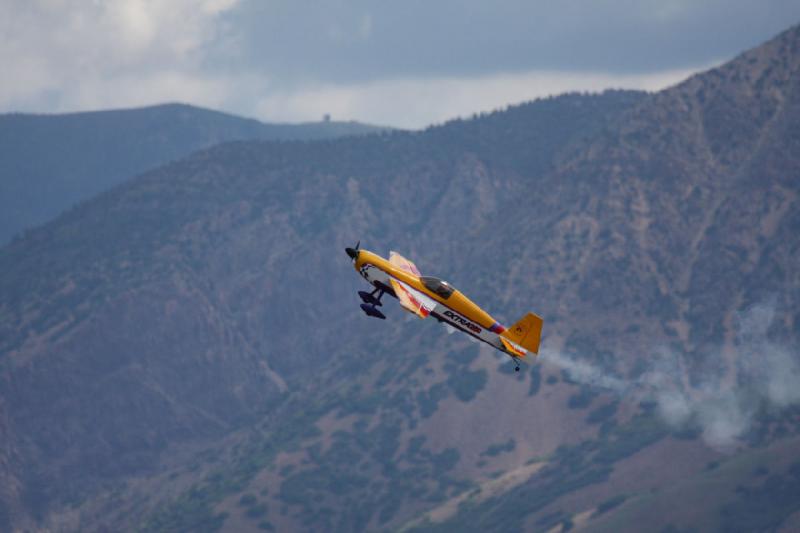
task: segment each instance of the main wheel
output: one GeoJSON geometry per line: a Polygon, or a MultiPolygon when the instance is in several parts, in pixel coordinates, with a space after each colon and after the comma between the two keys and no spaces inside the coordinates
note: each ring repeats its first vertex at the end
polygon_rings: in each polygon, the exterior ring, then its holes
{"type": "Polygon", "coordinates": [[[369,316],[385,320],[386,316],[373,306],[369,305],[363,302],[360,306],[363,311],[369,316]]]}

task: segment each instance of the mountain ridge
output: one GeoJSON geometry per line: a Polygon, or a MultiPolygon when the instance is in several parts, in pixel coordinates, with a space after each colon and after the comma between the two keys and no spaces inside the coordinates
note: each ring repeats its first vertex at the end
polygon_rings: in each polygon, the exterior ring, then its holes
{"type": "Polygon", "coordinates": [[[185,156],[194,151],[217,143],[240,139],[316,139],[346,135],[357,135],[378,132],[386,129],[352,122],[331,121],[299,124],[270,124],[192,105],[172,103],[136,108],[52,114],[9,113],[0,115],[0,217],[0,243],[6,242],[21,231],[46,221],[71,206],[146,170],[185,156]]]}

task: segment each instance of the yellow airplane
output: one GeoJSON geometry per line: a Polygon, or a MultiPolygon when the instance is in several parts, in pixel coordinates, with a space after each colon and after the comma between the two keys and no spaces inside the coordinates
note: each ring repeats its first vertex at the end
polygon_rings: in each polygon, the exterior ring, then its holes
{"type": "Polygon", "coordinates": [[[516,364],[515,370],[519,371],[519,361],[524,359],[528,352],[538,354],[543,319],[532,313],[527,314],[510,328],[506,328],[464,295],[446,282],[432,276],[422,276],[415,264],[392,250],[388,261],[374,253],[359,249],[360,241],[355,248],[345,248],[346,252],[353,262],[355,270],[375,288],[373,292],[358,291],[362,301],[361,308],[367,315],[381,319],[387,318],[377,307],[382,305],[381,298],[385,293],[397,298],[404,309],[422,318],[432,316],[440,322],[447,324],[509,355],[516,364]]]}

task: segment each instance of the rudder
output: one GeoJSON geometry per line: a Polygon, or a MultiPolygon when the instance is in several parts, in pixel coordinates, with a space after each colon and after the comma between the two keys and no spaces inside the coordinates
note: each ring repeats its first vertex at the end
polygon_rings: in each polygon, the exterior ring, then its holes
{"type": "Polygon", "coordinates": [[[501,335],[529,351],[538,354],[539,347],[543,322],[543,319],[533,313],[528,313],[521,319],[508,329],[501,334],[501,335]]]}

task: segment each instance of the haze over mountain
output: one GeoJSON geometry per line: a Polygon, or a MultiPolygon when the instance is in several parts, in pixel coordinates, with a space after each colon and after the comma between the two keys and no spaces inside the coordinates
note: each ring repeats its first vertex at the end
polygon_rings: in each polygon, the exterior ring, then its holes
{"type": "Polygon", "coordinates": [[[301,124],[269,124],[224,113],[182,104],[166,104],[143,108],[53,115],[41,115],[16,113],[0,115],[0,244],[4,244],[17,233],[49,220],[66,209],[139,173],[185,156],[194,151],[226,141],[254,139],[269,140],[310,140],[375,132],[383,129],[353,122],[330,121],[301,124]]]}
{"type": "Polygon", "coordinates": [[[237,142],[209,148],[140,176],[29,232],[0,251],[0,492],[4,528],[83,530],[402,530],[499,531],[522,530],[790,530],[800,519],[799,414],[800,279],[796,267],[800,239],[800,28],[795,27],[733,61],[657,94],[619,91],[545,99],[427,130],[308,142],[237,142]],[[446,278],[507,324],[532,309],[546,319],[541,361],[516,376],[503,357],[392,308],[381,322],[361,316],[355,291],[363,287],[342,250],[357,240],[373,251],[397,250],[415,261],[422,272],[446,278]]]}

